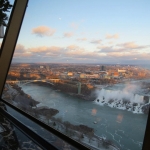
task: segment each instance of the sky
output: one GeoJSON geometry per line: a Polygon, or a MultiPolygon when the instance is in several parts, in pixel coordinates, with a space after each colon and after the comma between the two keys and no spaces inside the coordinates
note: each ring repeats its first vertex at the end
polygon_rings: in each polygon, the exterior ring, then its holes
{"type": "Polygon", "coordinates": [[[21,29],[13,59],[13,62],[24,62],[33,63],[31,62],[40,63],[81,63],[114,64],[150,64],[150,18],[149,20],[150,12],[150,0],[62,0],[29,0],[29,2],[24,19],[21,29]]]}

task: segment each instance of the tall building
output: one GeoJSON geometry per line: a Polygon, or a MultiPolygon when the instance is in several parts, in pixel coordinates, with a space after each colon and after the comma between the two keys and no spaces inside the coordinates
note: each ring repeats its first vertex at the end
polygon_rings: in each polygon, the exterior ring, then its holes
{"type": "Polygon", "coordinates": [[[47,71],[51,70],[49,68],[49,66],[46,66],[47,71]]]}
{"type": "Polygon", "coordinates": [[[105,66],[101,66],[100,69],[100,71],[105,71],[106,69],[106,67],[105,66]]]}

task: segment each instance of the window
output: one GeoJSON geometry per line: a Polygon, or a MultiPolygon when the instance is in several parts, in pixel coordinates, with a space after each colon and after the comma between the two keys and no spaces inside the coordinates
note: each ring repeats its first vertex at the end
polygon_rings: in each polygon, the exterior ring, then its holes
{"type": "Polygon", "coordinates": [[[11,12],[13,6],[14,0],[11,0],[11,2],[2,0],[0,4],[0,13],[1,17],[0,20],[1,18],[0,23],[0,47],[2,43],[2,39],[4,38],[6,28],[8,25],[8,23],[11,12]]]}
{"type": "MultiPolygon", "coordinates": [[[[150,102],[149,98],[150,90],[149,84],[150,72],[148,64],[149,60],[149,47],[147,39],[149,22],[147,19],[149,14],[148,1],[139,2],[135,1],[129,2],[125,1],[121,2],[115,1],[70,1],[66,0],[58,3],[58,1],[36,1],[30,0],[27,9],[16,46],[14,54],[3,91],[2,99],[27,113],[50,126],[54,131],[58,131],[70,138],[93,149],[119,149],[124,150],[128,149],[135,150],[141,150],[142,149],[147,120],[149,111],[150,102]]],[[[7,106],[7,110],[19,119],[19,114],[17,114],[7,106]]],[[[33,124],[32,128],[36,127],[33,124]]]]}

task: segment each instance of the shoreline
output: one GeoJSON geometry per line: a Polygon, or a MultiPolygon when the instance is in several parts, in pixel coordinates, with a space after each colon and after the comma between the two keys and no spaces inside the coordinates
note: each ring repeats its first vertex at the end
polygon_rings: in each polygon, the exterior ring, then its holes
{"type": "Polygon", "coordinates": [[[54,90],[59,92],[59,91],[64,93],[75,97],[80,98],[87,101],[94,101],[96,99],[95,90],[96,89],[92,90],[88,90],[90,91],[90,95],[88,92],[87,95],[81,94],[83,93],[79,94],[70,92],[66,92],[63,87],[62,89],[61,87],[61,89],[57,86],[55,84],[53,85],[50,84],[45,82],[34,82],[31,84],[36,84],[41,86],[45,85],[43,86],[49,87],[53,89],[54,89],[54,90]]]}

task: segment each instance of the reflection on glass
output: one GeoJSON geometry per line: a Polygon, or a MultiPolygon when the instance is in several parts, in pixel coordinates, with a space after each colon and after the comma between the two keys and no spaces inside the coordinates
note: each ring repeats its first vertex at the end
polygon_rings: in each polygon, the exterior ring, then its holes
{"type": "Polygon", "coordinates": [[[0,46],[1,48],[2,40],[4,37],[5,31],[8,24],[10,13],[11,15],[11,11],[13,6],[14,0],[9,0],[11,1],[7,0],[1,0],[0,3],[0,46]]]}
{"type": "MultiPolygon", "coordinates": [[[[63,150],[66,148],[69,148],[69,150],[76,150],[76,148],[75,148],[71,145],[67,143],[62,139],[59,138],[55,135],[48,131],[32,121],[32,120],[29,119],[17,112],[13,109],[9,107],[6,104],[6,107],[7,111],[20,121],[26,126],[32,130],[33,132],[37,133],[47,141],[51,144],[58,148],[58,149],[63,150]]],[[[59,119],[58,120],[59,122],[59,119]]],[[[21,135],[20,136],[21,138],[21,135]]]]}
{"type": "Polygon", "coordinates": [[[130,2],[122,1],[119,4],[117,0],[112,2],[108,1],[70,1],[66,0],[58,3],[54,1],[49,2],[48,0],[35,2],[31,0],[29,3],[21,31],[7,79],[3,94],[3,98],[18,107],[72,138],[94,148],[108,149],[135,150],[141,150],[150,103],[149,99],[150,93],[150,79],[149,54],[150,48],[146,37],[149,33],[148,26],[150,23],[147,19],[149,10],[148,6],[142,1],[139,2],[135,1],[130,2]],[[139,16],[142,16],[140,21],[139,16]]]}
{"type": "Polygon", "coordinates": [[[14,150],[21,149],[27,149],[42,150],[39,146],[38,146],[32,141],[22,133],[10,123],[7,119],[0,115],[0,148],[1,150],[5,149],[9,150],[8,149],[14,150]]]}
{"type": "Polygon", "coordinates": [[[119,114],[117,117],[117,120],[115,120],[119,123],[121,123],[123,119],[123,115],[119,114]]]}

